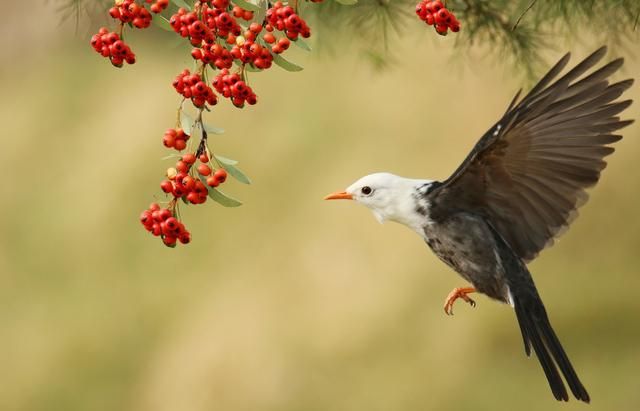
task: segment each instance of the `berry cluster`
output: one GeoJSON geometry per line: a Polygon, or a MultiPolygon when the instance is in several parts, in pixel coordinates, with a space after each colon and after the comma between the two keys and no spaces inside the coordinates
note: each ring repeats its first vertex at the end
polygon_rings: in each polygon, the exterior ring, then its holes
{"type": "Polygon", "coordinates": [[[295,11],[292,6],[284,6],[281,1],[277,1],[272,8],[268,9],[266,13],[266,20],[272,27],[280,31],[284,31],[287,37],[292,40],[296,40],[300,34],[304,38],[310,37],[310,29],[306,23],[295,11]]]}
{"type": "MultiPolygon", "coordinates": [[[[153,22],[172,30],[192,45],[191,55],[197,64],[193,70],[184,69],[173,81],[173,87],[184,98],[180,103],[178,124],[164,133],[162,141],[166,148],[184,152],[174,166],[167,170],[166,177],[160,184],[160,188],[168,197],[168,203],[162,208],[157,204],[153,204],[141,214],[141,222],[154,236],[161,236],[167,246],[174,247],[178,241],[185,244],[190,241],[190,234],[179,220],[179,208],[182,202],[189,204],[201,204],[206,202],[208,197],[226,206],[238,206],[239,202],[216,189],[227,180],[227,172],[247,185],[250,180],[231,164],[211,154],[207,145],[207,129],[202,119],[204,111],[217,104],[218,94],[229,99],[238,108],[257,103],[257,96],[247,83],[246,71],[267,70],[277,64],[288,70],[298,70],[296,66],[288,62],[280,55],[290,48],[291,42],[311,35],[310,28],[297,12],[297,1],[262,2],[231,0],[201,0],[172,2],[184,6],[169,16],[152,16],[166,10],[171,0],[112,0],[116,3],[108,10],[119,26],[113,33],[104,27],[91,38],[91,46],[119,68],[125,62],[132,64],[137,60],[124,39],[123,32],[131,27],[146,28],[153,22]],[[190,137],[183,129],[198,126],[203,131],[200,141],[190,142],[190,137]],[[189,99],[198,112],[195,125],[184,110],[184,101],[189,99]],[[196,150],[187,150],[189,145],[198,145],[196,150]],[[232,72],[234,64],[238,67],[232,72]]],[[[323,0],[307,0],[318,4],[323,0]]]]}
{"type": "Polygon", "coordinates": [[[169,1],[170,0],[156,0],[155,2],[152,0],[145,0],[147,4],[151,4],[150,9],[152,12],[157,14],[160,13],[168,7],[169,1]]]}
{"type": "Polygon", "coordinates": [[[171,194],[176,198],[183,198],[191,204],[201,204],[206,202],[208,191],[205,185],[198,179],[189,174],[192,167],[196,160],[195,155],[191,154],[184,154],[174,167],[167,169],[167,180],[163,180],[160,185],[161,189],[167,194],[171,194]]]}
{"type": "Polygon", "coordinates": [[[116,6],[112,7],[109,11],[110,16],[115,19],[119,20],[123,23],[130,23],[135,27],[141,29],[149,27],[152,17],[149,11],[142,5],[137,4],[134,0],[123,0],[119,3],[116,3],[116,6]]]}
{"type": "MultiPolygon", "coordinates": [[[[183,225],[175,217],[179,198],[190,204],[202,204],[206,202],[209,192],[207,187],[217,187],[227,180],[227,171],[222,168],[213,171],[211,162],[205,148],[206,146],[201,143],[196,153],[189,153],[182,155],[175,165],[167,170],[165,179],[160,183],[160,187],[163,192],[174,197],[166,209],[162,209],[156,204],[152,204],[150,208],[144,211],[141,216],[141,221],[147,230],[156,236],[162,236],[164,244],[170,247],[175,246],[177,239],[184,244],[190,242],[190,234],[185,230],[183,225]]],[[[167,147],[178,148],[178,144],[184,149],[185,142],[189,137],[180,129],[168,129],[163,138],[163,144],[167,147]]]]}
{"type": "Polygon", "coordinates": [[[179,128],[175,129],[168,129],[165,133],[163,137],[163,143],[165,147],[169,148],[173,148],[180,152],[186,148],[186,142],[189,140],[190,136],[185,133],[182,129],[179,128]]]}
{"type": "Polygon", "coordinates": [[[232,11],[233,16],[236,18],[242,19],[246,21],[248,21],[252,20],[254,15],[252,11],[245,10],[239,6],[233,6],[232,11]]]}
{"type": "Polygon", "coordinates": [[[109,30],[103,27],[99,31],[98,33],[92,36],[90,43],[94,49],[104,57],[109,58],[112,64],[117,67],[122,67],[124,62],[131,64],[135,64],[135,55],[130,48],[120,37],[117,33],[107,31],[109,30]]]}
{"type": "Polygon", "coordinates": [[[433,25],[437,33],[441,35],[446,35],[449,29],[453,32],[458,32],[460,29],[460,24],[453,13],[445,7],[441,0],[423,0],[416,5],[416,15],[428,25],[433,25]]]}
{"type": "Polygon", "coordinates": [[[213,79],[213,85],[217,92],[225,97],[230,98],[233,104],[237,107],[243,107],[245,102],[251,105],[257,104],[257,96],[247,84],[236,73],[230,74],[229,70],[224,69],[213,79]]]}
{"type": "Polygon", "coordinates": [[[204,107],[205,102],[211,106],[217,104],[217,98],[210,87],[203,81],[201,75],[197,74],[191,74],[189,70],[187,68],[177,76],[173,82],[173,86],[177,92],[187,99],[191,99],[192,103],[197,107],[200,108],[204,107]]]}
{"type": "Polygon", "coordinates": [[[246,31],[245,30],[244,36],[236,38],[236,45],[232,47],[230,53],[233,58],[238,60],[243,64],[249,64],[258,69],[267,69],[272,66],[273,56],[268,48],[260,45],[256,40],[257,36],[262,30],[262,26],[257,23],[252,23],[246,31]]]}
{"type": "Polygon", "coordinates": [[[190,232],[186,230],[185,226],[176,217],[174,211],[167,208],[162,208],[156,203],[152,203],[148,209],[142,212],[140,216],[140,221],[145,228],[155,236],[161,236],[164,244],[170,247],[175,247],[178,241],[183,244],[188,244],[191,240],[191,236],[190,232]]]}
{"type": "Polygon", "coordinates": [[[275,54],[280,54],[289,48],[290,44],[290,40],[284,36],[278,40],[276,38],[272,33],[266,33],[263,37],[265,42],[272,45],[271,51],[275,54]]]}
{"type": "Polygon", "coordinates": [[[230,52],[223,46],[214,42],[213,44],[205,44],[200,48],[194,48],[191,53],[193,58],[201,61],[205,64],[211,64],[218,69],[231,68],[233,63],[233,58],[230,52]]]}

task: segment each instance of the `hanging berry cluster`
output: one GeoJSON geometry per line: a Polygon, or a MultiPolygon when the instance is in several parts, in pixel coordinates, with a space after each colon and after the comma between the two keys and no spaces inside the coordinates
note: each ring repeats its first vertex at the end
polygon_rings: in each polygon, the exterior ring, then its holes
{"type": "Polygon", "coordinates": [[[191,234],[186,229],[183,223],[178,220],[169,209],[160,207],[157,203],[152,203],[149,208],[142,212],[140,216],[140,220],[145,229],[155,236],[161,236],[164,244],[170,247],[175,247],[178,241],[183,244],[188,244],[191,240],[191,234]]]}
{"type": "MultiPolygon", "coordinates": [[[[223,132],[217,128],[204,123],[203,114],[217,104],[219,95],[230,100],[233,105],[239,108],[257,103],[258,97],[248,82],[248,73],[269,69],[275,64],[291,72],[302,69],[281,56],[294,40],[303,48],[309,49],[302,39],[311,36],[311,30],[298,11],[303,0],[271,3],[267,0],[202,0],[187,3],[183,0],[116,0],[108,14],[116,21],[117,27],[113,32],[103,27],[90,41],[96,51],[109,59],[114,66],[122,67],[123,63],[134,64],[136,57],[124,40],[125,29],[145,29],[152,23],[187,40],[190,46],[195,67],[183,69],[173,80],[172,85],[181,98],[175,126],[164,133],[161,141],[165,147],[182,153],[169,155],[177,158],[175,165],[168,169],[159,189],[168,197],[165,202],[154,203],[141,214],[140,221],[147,231],[163,240],[164,244],[170,247],[190,242],[191,236],[180,220],[180,204],[204,204],[208,198],[229,208],[242,204],[218,189],[230,176],[243,183],[249,184],[250,180],[235,166],[237,162],[213,153],[208,144],[208,135],[223,132]],[[190,102],[196,113],[195,117],[189,115],[186,104],[190,102]]],[[[315,3],[323,0],[305,0],[315,3]]]]}
{"type": "Polygon", "coordinates": [[[441,0],[421,0],[416,6],[416,15],[428,25],[433,25],[437,33],[441,35],[447,35],[449,29],[453,32],[458,32],[460,29],[460,24],[453,13],[445,7],[441,0]]]}
{"type": "Polygon", "coordinates": [[[121,67],[125,61],[129,64],[135,64],[135,55],[131,50],[129,46],[121,40],[119,35],[114,32],[110,32],[105,28],[101,28],[98,33],[93,36],[91,40],[91,44],[94,49],[104,57],[109,58],[112,64],[117,67],[121,67]]]}
{"type": "MultiPolygon", "coordinates": [[[[250,180],[236,166],[237,162],[214,153],[208,145],[208,134],[219,134],[224,131],[203,122],[203,114],[217,104],[219,95],[229,100],[235,106],[239,108],[258,103],[258,97],[249,83],[248,73],[268,70],[275,64],[288,71],[298,71],[303,69],[282,56],[293,43],[303,49],[310,50],[303,39],[311,37],[311,29],[301,15],[299,6],[304,2],[318,3],[323,0],[292,0],[286,1],[249,0],[115,0],[114,6],[109,9],[109,15],[115,20],[117,27],[113,32],[103,27],[90,40],[95,51],[105,57],[116,67],[136,63],[136,56],[124,39],[125,29],[145,29],[152,23],[185,39],[191,47],[190,53],[194,63],[193,68],[184,68],[171,83],[181,99],[175,124],[163,134],[162,142],[165,147],[182,153],[169,156],[178,158],[174,166],[168,169],[160,187],[167,198],[162,207],[155,203],[141,214],[141,224],[155,236],[161,237],[165,245],[173,247],[179,242],[185,244],[190,242],[191,236],[180,221],[180,204],[201,204],[210,199],[226,207],[237,207],[242,203],[218,189],[230,176],[242,183],[249,184],[250,180]],[[188,114],[189,107],[196,113],[195,117],[188,114]]],[[[453,14],[438,0],[423,0],[416,6],[416,12],[428,25],[433,25],[438,33],[445,35],[448,30],[458,32],[461,26],[453,14]]]]}

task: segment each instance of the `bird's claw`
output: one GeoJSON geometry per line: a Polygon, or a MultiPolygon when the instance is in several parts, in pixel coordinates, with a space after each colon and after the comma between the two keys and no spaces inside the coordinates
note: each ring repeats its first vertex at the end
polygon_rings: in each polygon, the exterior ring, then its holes
{"type": "Polygon", "coordinates": [[[453,315],[453,306],[455,302],[458,298],[462,299],[473,307],[476,307],[476,302],[468,296],[468,294],[477,291],[471,287],[462,287],[460,288],[456,288],[448,295],[444,305],[444,310],[447,315],[453,315]]]}

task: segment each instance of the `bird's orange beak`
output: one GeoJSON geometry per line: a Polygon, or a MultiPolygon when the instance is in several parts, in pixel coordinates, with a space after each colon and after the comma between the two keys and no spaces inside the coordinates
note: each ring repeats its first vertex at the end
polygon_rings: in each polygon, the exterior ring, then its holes
{"type": "Polygon", "coordinates": [[[349,199],[349,200],[353,199],[352,195],[346,192],[347,191],[341,191],[343,192],[338,192],[327,195],[324,199],[325,200],[345,199],[349,199]]]}

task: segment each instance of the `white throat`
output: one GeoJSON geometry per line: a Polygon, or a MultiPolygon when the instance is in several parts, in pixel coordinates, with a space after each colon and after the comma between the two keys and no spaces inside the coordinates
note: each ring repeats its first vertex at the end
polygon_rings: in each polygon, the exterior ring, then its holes
{"type": "Polygon", "coordinates": [[[432,182],[428,180],[408,180],[406,186],[400,187],[394,192],[394,198],[384,207],[371,209],[378,222],[383,223],[388,220],[402,224],[422,235],[424,232],[423,228],[428,218],[429,204],[423,197],[418,194],[419,188],[427,184],[432,182]]]}

